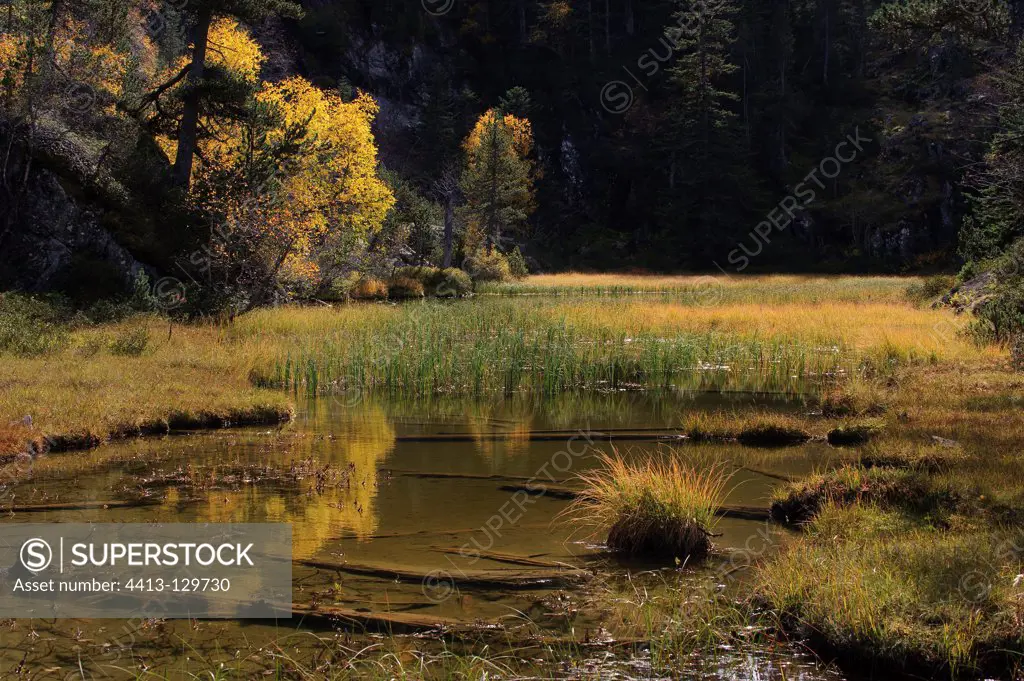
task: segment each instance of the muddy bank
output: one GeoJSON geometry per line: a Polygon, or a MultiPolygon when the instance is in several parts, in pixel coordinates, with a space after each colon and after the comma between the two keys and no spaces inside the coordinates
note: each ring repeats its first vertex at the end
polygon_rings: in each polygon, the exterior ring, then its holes
{"type": "Polygon", "coordinates": [[[195,430],[211,430],[250,426],[277,425],[291,422],[295,416],[294,406],[282,407],[260,405],[245,409],[235,409],[224,411],[203,411],[195,413],[173,413],[134,424],[121,424],[103,433],[55,433],[32,436],[22,442],[22,450],[0,451],[0,464],[10,464],[25,456],[33,457],[44,453],[60,453],[92,449],[116,441],[152,435],[162,435],[195,430]]]}

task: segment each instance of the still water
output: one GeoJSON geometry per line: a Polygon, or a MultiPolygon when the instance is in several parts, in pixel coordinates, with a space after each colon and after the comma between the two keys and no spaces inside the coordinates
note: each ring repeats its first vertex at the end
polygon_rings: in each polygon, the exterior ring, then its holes
{"type": "MultiPolygon", "coordinates": [[[[12,490],[17,506],[92,501],[145,500],[146,505],[7,514],[2,522],[203,522],[290,523],[293,531],[293,601],[300,606],[328,606],[357,612],[413,615],[504,631],[506,636],[617,638],[629,636],[618,617],[610,619],[594,604],[593,583],[655,590],[703,575],[738,555],[755,558],[786,543],[788,533],[761,520],[725,517],[717,528],[718,563],[681,569],[622,564],[606,554],[597,537],[564,515],[576,475],[593,467],[594,448],[643,453],[675,445],[687,453],[727,462],[736,470],[727,502],[735,506],[767,508],[772,490],[785,479],[838,464],[847,455],[822,443],[766,451],[732,444],[696,445],[674,439],[686,411],[765,409],[784,411],[809,409],[803,402],[743,395],[616,393],[580,398],[408,402],[346,398],[314,399],[302,405],[296,420],[287,426],[182,434],[124,442],[92,452],[49,456],[35,462],[31,474],[12,490]],[[511,586],[516,578],[548,575],[561,569],[584,571],[596,579],[564,583],[539,579],[511,586]],[[472,574],[510,580],[510,586],[464,586],[451,576],[472,574]],[[359,569],[338,572],[322,565],[337,564],[359,569]]],[[[130,678],[147,668],[172,678],[185,678],[219,659],[266,662],[266,647],[288,639],[299,657],[312,638],[302,636],[306,629],[351,639],[361,634],[336,631],[321,621],[153,621],[24,619],[0,622],[0,668],[3,678],[130,678]]],[[[712,665],[697,658],[683,675],[692,678],[770,678],[841,679],[837,671],[820,669],[793,650],[728,652],[712,665]]],[[[658,678],[644,653],[622,654],[605,651],[571,669],[552,669],[553,676],[596,678],[658,678]]]]}

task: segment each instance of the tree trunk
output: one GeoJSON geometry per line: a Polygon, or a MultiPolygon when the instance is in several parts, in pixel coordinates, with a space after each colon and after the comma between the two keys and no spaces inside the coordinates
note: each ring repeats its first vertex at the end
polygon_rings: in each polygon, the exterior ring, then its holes
{"type": "Polygon", "coordinates": [[[611,55],[611,13],[610,0],[605,0],[605,49],[606,55],[611,55]]]}
{"type": "Polygon", "coordinates": [[[593,0],[587,0],[587,7],[588,40],[589,48],[590,62],[593,63],[596,55],[596,49],[594,31],[594,15],[593,0]]]}
{"type": "Polygon", "coordinates": [[[43,78],[43,82],[48,85],[52,73],[56,64],[56,38],[60,25],[61,17],[63,13],[65,0],[53,0],[51,7],[51,14],[47,32],[45,48],[45,60],[42,66],[43,78]]]}
{"type": "Polygon", "coordinates": [[[451,191],[445,198],[444,232],[443,237],[444,254],[443,263],[445,269],[452,267],[453,253],[453,238],[455,218],[455,192],[451,191]]]}
{"type": "Polygon", "coordinates": [[[174,185],[187,190],[190,185],[197,143],[201,101],[200,86],[205,76],[205,63],[208,39],[212,17],[210,10],[205,10],[199,15],[195,31],[195,39],[192,64],[188,80],[188,91],[184,100],[182,117],[179,130],[177,154],[173,172],[174,185]]]}
{"type": "Polygon", "coordinates": [[[518,19],[519,41],[520,45],[526,44],[527,40],[527,25],[525,0],[518,0],[517,7],[518,19]]]}

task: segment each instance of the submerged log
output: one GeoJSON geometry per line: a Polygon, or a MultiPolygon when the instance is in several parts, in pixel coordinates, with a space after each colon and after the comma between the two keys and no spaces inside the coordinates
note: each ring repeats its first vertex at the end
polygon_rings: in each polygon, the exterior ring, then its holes
{"type": "Polygon", "coordinates": [[[160,505],[164,501],[157,499],[143,499],[139,500],[129,500],[87,501],[24,505],[13,505],[0,508],[0,513],[29,513],[86,510],[101,510],[131,508],[160,505]]]}
{"type": "Polygon", "coordinates": [[[570,489],[562,487],[554,487],[546,485],[506,485],[499,488],[500,491],[509,492],[524,492],[531,496],[542,496],[554,499],[569,501],[576,499],[580,496],[580,492],[570,489]]]}
{"type": "Polygon", "coordinates": [[[771,511],[767,508],[752,506],[730,505],[722,505],[716,512],[716,516],[734,519],[757,521],[769,521],[771,518],[771,511]]]}
{"type": "Polygon", "coordinates": [[[449,569],[422,570],[378,565],[334,562],[314,559],[302,559],[293,562],[298,565],[348,574],[376,578],[389,581],[402,581],[414,583],[444,584],[451,588],[459,587],[485,589],[516,590],[526,590],[560,588],[566,587],[590,576],[586,571],[572,569],[543,569],[515,571],[511,570],[475,570],[463,571],[454,566],[449,569]]]}
{"type": "Polygon", "coordinates": [[[454,619],[436,615],[404,612],[383,612],[365,611],[326,605],[292,604],[293,618],[301,618],[307,620],[328,620],[332,626],[340,622],[356,626],[362,629],[388,633],[417,633],[438,630],[461,632],[470,632],[477,628],[472,624],[454,619]]]}
{"type": "Polygon", "coordinates": [[[451,555],[457,555],[469,559],[475,559],[480,558],[492,561],[517,565],[558,570],[579,570],[575,566],[554,561],[545,560],[529,556],[522,556],[492,551],[468,550],[457,547],[430,547],[435,551],[451,555]]]}
{"type": "MultiPolygon", "coordinates": [[[[500,433],[473,434],[467,433],[400,435],[394,439],[398,442],[435,442],[446,443],[469,442],[500,442],[512,439],[519,441],[541,442],[556,441],[564,441],[573,435],[562,432],[535,431],[523,433],[500,433]]],[[[679,441],[687,438],[682,434],[668,434],[656,431],[606,432],[581,433],[577,431],[574,435],[585,436],[588,441],[679,441]]]]}
{"type": "Polygon", "coordinates": [[[535,477],[516,476],[493,474],[455,473],[423,471],[418,471],[405,469],[383,468],[379,471],[395,476],[423,479],[460,479],[490,481],[535,482],[535,477]]]}
{"type": "MultiPolygon", "coordinates": [[[[352,533],[333,538],[338,541],[347,540],[359,540],[363,541],[385,539],[420,537],[448,537],[482,532],[480,527],[443,530],[417,530],[381,533],[363,536],[352,533]]],[[[546,529],[550,528],[550,523],[530,523],[528,524],[517,524],[518,529],[546,529]]]]}
{"type": "Polygon", "coordinates": [[[790,483],[796,481],[795,477],[780,473],[778,473],[745,465],[743,465],[738,468],[760,475],[785,482],[790,483]]]}

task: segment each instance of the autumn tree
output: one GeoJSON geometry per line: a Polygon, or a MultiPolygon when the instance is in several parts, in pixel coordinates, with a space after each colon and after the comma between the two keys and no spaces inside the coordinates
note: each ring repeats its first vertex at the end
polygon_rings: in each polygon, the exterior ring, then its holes
{"type": "MultiPolygon", "coordinates": [[[[489,252],[501,246],[504,235],[511,231],[522,231],[534,209],[534,170],[531,155],[533,147],[533,132],[529,121],[492,108],[481,116],[465,142],[466,164],[461,184],[466,200],[465,212],[471,232],[489,252]]],[[[470,248],[478,244],[469,244],[470,248]]]]}
{"type": "Polygon", "coordinates": [[[177,137],[177,149],[173,171],[173,180],[176,185],[187,189],[190,185],[197,146],[197,140],[207,74],[207,61],[210,44],[210,33],[215,17],[226,16],[252,23],[274,14],[297,16],[300,8],[291,0],[201,0],[187,4],[186,8],[194,22],[190,62],[175,78],[179,79],[187,77],[187,90],[184,96],[177,137]]]}
{"type": "MultiPolygon", "coordinates": [[[[210,226],[208,244],[187,263],[208,279],[212,288],[235,297],[230,302],[236,309],[264,303],[279,285],[308,290],[317,287],[323,266],[332,266],[335,252],[346,242],[363,239],[380,228],[395,199],[377,173],[377,148],[370,128],[378,107],[371,97],[361,94],[348,103],[337,93],[320,90],[299,76],[275,84],[259,80],[263,57],[259,47],[237,22],[222,17],[211,24],[211,65],[226,72],[233,81],[247,84],[251,93],[245,103],[224,111],[212,107],[201,115],[198,125],[209,133],[197,139],[196,155],[202,160],[193,174],[192,203],[210,226]]],[[[161,140],[169,156],[174,156],[179,143],[172,135],[161,140]]]]}

